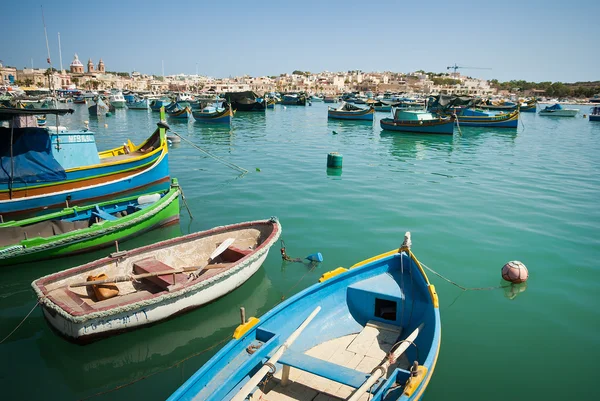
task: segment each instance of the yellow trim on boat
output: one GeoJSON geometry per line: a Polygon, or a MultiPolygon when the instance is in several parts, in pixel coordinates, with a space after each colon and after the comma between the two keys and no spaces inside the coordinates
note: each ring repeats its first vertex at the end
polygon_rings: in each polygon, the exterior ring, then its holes
{"type": "Polygon", "coordinates": [[[242,324],[239,325],[235,330],[233,336],[234,339],[238,339],[240,338],[261,320],[255,317],[250,317],[246,323],[242,324]]]}
{"type": "Polygon", "coordinates": [[[417,372],[416,376],[410,376],[405,386],[403,394],[409,397],[412,395],[426,376],[428,368],[420,364],[417,368],[417,372]]]}
{"type": "Polygon", "coordinates": [[[321,283],[329,279],[345,272],[349,270],[343,267],[339,267],[331,271],[325,273],[320,277],[318,281],[321,283]]]}
{"type": "Polygon", "coordinates": [[[438,358],[441,345],[441,326],[440,329],[440,340],[438,343],[438,348],[437,348],[434,360],[431,366],[431,369],[419,391],[413,398],[413,399],[418,400],[421,398],[424,392],[427,387],[430,380],[434,372],[437,361],[438,358]]]}
{"type": "Polygon", "coordinates": [[[432,284],[431,283],[428,287],[430,295],[431,296],[434,308],[439,308],[439,299],[434,285],[432,284]]]}
{"type": "Polygon", "coordinates": [[[394,249],[394,250],[389,251],[362,261],[357,263],[350,267],[350,269],[356,268],[367,264],[379,259],[381,259],[395,254],[398,253],[398,249],[394,249]]]}

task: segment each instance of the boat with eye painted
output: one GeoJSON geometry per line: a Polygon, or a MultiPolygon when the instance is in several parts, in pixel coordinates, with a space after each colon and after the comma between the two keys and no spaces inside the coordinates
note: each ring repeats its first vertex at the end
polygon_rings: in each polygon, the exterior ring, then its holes
{"type": "Polygon", "coordinates": [[[400,248],[357,263],[348,269],[338,268],[323,275],[317,283],[279,304],[260,318],[253,317],[236,328],[232,340],[207,362],[170,396],[169,401],[200,399],[207,401],[348,399],[352,400],[417,400],[421,398],[433,374],[440,348],[441,328],[438,296],[421,265],[411,250],[410,232],[400,248]]]}
{"type": "Polygon", "coordinates": [[[159,122],[157,128],[141,145],[134,145],[130,140],[120,147],[98,152],[94,132],[87,130],[68,130],[59,124],[59,116],[74,112],[69,109],[46,109],[44,113],[57,118],[56,125],[52,123],[46,128],[37,128],[37,121],[31,121],[39,111],[23,109],[0,108],[0,120],[9,122],[10,128],[0,127],[0,213],[4,221],[36,216],[62,210],[66,206],[87,205],[126,196],[169,189],[168,147],[166,137],[166,124],[159,122]]]}
{"type": "Polygon", "coordinates": [[[72,341],[83,343],[150,325],[202,306],[238,288],[258,270],[266,258],[271,246],[275,244],[281,232],[281,226],[275,217],[270,219],[234,224],[194,233],[126,251],[118,251],[102,259],[37,279],[32,284],[48,323],[63,336],[72,341]]]}
{"type": "Polygon", "coordinates": [[[84,207],[77,206],[65,208],[62,211],[38,217],[0,223],[0,266],[11,265],[81,253],[113,245],[115,241],[124,241],[131,237],[158,227],[174,224],[179,221],[179,204],[178,199],[180,192],[178,182],[174,179],[168,191],[152,193],[104,202],[84,207]]]}

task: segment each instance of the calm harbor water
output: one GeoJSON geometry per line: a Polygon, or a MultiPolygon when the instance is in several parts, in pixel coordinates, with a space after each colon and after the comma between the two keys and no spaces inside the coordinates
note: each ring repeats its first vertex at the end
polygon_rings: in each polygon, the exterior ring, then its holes
{"type": "MultiPolygon", "coordinates": [[[[157,325],[83,346],[68,343],[51,331],[38,307],[13,336],[0,346],[0,382],[5,400],[75,400],[89,397],[93,400],[165,399],[222,346],[197,354],[230,336],[239,322],[239,306],[245,306],[248,316],[260,316],[281,300],[316,282],[322,273],[398,247],[406,230],[412,232],[414,252],[423,263],[465,287],[500,286],[502,265],[510,260],[520,260],[528,266],[531,278],[521,293],[513,288],[464,292],[430,273],[441,299],[442,345],[436,371],[424,397],[429,400],[528,400],[599,399],[596,361],[600,355],[600,265],[600,124],[581,118],[590,108],[582,105],[578,118],[553,118],[524,113],[518,130],[462,128],[462,135],[430,137],[382,132],[377,121],[387,115],[378,112],[376,123],[327,121],[326,105],[317,103],[310,107],[279,106],[262,114],[237,114],[231,129],[169,120],[172,130],[206,150],[250,171],[243,176],[182,141],[169,150],[171,174],[179,179],[195,219],[190,219],[182,204],[180,225],[147,233],[121,245],[126,249],[179,235],[241,221],[279,216],[289,256],[300,257],[319,251],[325,259],[314,271],[300,263],[283,263],[275,246],[260,271],[235,292],[201,309],[157,325]],[[326,155],[334,150],[344,154],[342,171],[326,170],[326,155]],[[134,382],[116,391],[95,395],[134,382]]],[[[6,336],[36,304],[29,282],[43,275],[104,256],[107,251],[4,269],[0,286],[0,338],[6,336]]],[[[138,143],[149,135],[158,120],[158,113],[119,110],[111,118],[90,119],[85,108],[74,104],[77,113],[61,120],[61,125],[80,129],[86,119],[96,134],[99,150],[120,145],[128,138],[138,143]]]]}

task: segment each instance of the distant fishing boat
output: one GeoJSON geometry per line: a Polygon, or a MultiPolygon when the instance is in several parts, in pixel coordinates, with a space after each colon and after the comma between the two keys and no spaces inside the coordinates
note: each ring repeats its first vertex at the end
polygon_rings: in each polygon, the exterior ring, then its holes
{"type": "Polygon", "coordinates": [[[110,104],[116,108],[125,108],[126,106],[126,102],[122,92],[118,91],[118,92],[113,93],[109,96],[109,100],[110,104]]]}
{"type": "Polygon", "coordinates": [[[157,100],[153,100],[150,104],[150,107],[152,111],[160,111],[160,107],[165,107],[166,110],[169,105],[173,104],[174,107],[175,103],[172,103],[171,100],[167,99],[155,99],[157,100]]]}
{"type": "Polygon", "coordinates": [[[282,98],[281,104],[286,105],[306,106],[307,101],[306,96],[305,94],[299,93],[289,93],[283,95],[282,98]]]}
{"type": "Polygon", "coordinates": [[[426,134],[443,134],[452,135],[454,128],[454,117],[443,117],[431,112],[424,111],[395,109],[394,118],[384,118],[380,120],[380,127],[385,130],[406,132],[410,132],[426,134]]]}
{"type": "Polygon", "coordinates": [[[488,112],[480,109],[470,108],[463,108],[457,115],[457,124],[460,126],[505,128],[518,128],[519,113],[518,109],[509,113],[495,113],[491,111],[488,112]]]}
{"type": "Polygon", "coordinates": [[[518,105],[517,103],[505,101],[501,102],[493,102],[489,100],[481,103],[476,104],[476,107],[482,109],[500,111],[513,111],[517,109],[518,105]]]}
{"type": "Polygon", "coordinates": [[[142,99],[135,100],[131,102],[127,102],[126,105],[128,109],[139,110],[148,110],[149,106],[149,99],[146,98],[142,99]]]}
{"type": "Polygon", "coordinates": [[[531,112],[535,113],[537,108],[537,99],[533,99],[531,100],[522,102],[519,107],[519,111],[522,112],[531,112]]]}
{"type": "MultiPolygon", "coordinates": [[[[116,148],[98,152],[94,133],[88,130],[70,131],[65,129],[53,130],[46,128],[0,128],[0,140],[10,138],[10,130],[14,131],[15,143],[6,142],[6,147],[0,152],[5,168],[0,169],[0,214],[4,220],[33,216],[53,212],[69,206],[90,204],[141,192],[156,191],[169,188],[168,150],[165,126],[160,123],[158,127],[142,144],[136,146],[130,141],[116,148]]],[[[32,117],[39,113],[35,110],[0,108],[0,120],[10,120],[14,117],[32,117]]],[[[66,109],[46,109],[45,114],[60,116],[74,111],[66,109]]]]}
{"type": "Polygon", "coordinates": [[[591,111],[590,115],[589,116],[589,121],[600,121],[600,106],[595,106],[591,111]]]}
{"type": "Polygon", "coordinates": [[[62,335],[72,341],[87,342],[156,323],[206,304],[231,292],[248,280],[260,267],[266,258],[271,246],[275,244],[281,233],[281,226],[275,219],[228,225],[187,235],[135,249],[113,253],[108,257],[35,280],[32,284],[48,323],[62,335]]]}
{"type": "Polygon", "coordinates": [[[225,93],[223,97],[227,102],[231,104],[233,110],[246,112],[247,111],[265,111],[267,106],[266,99],[258,97],[258,95],[251,91],[245,91],[243,92],[229,92],[225,93]]]}
{"type": "Polygon", "coordinates": [[[323,102],[324,100],[323,98],[316,95],[312,95],[310,98],[311,101],[314,102],[323,102]]]}
{"type": "Polygon", "coordinates": [[[192,111],[192,114],[196,122],[205,123],[209,123],[230,124],[232,120],[234,114],[230,104],[225,107],[208,106],[199,111],[192,111]]]}
{"type": "Polygon", "coordinates": [[[580,109],[567,109],[563,108],[560,104],[557,103],[551,106],[547,106],[543,109],[538,112],[539,115],[544,116],[569,117],[575,117],[578,113],[580,109]]]}
{"type": "Polygon", "coordinates": [[[73,103],[76,104],[85,104],[86,102],[86,98],[83,96],[78,96],[73,98],[73,103]]]}
{"type": "Polygon", "coordinates": [[[95,98],[95,104],[88,107],[89,115],[92,116],[103,116],[105,115],[109,112],[115,112],[115,108],[109,102],[108,104],[103,101],[100,97],[96,97],[98,98],[95,98]]]}
{"type": "Polygon", "coordinates": [[[175,179],[169,191],[108,201],[89,206],[65,208],[61,211],[38,217],[0,223],[0,266],[11,265],[80,253],[113,245],[115,240],[122,241],[151,229],[176,223],[179,219],[179,187],[175,179]]]}
{"type": "Polygon", "coordinates": [[[410,233],[406,234],[405,241],[400,248],[357,263],[349,269],[339,268],[322,275],[318,283],[287,299],[259,318],[252,317],[237,327],[232,339],[169,397],[168,401],[199,400],[213,401],[272,400],[356,400],[416,401],[422,398],[433,375],[441,346],[441,325],[438,296],[434,286],[429,281],[422,266],[410,249],[410,233]]]}
{"type": "Polygon", "coordinates": [[[352,105],[348,103],[342,102],[339,107],[335,108],[329,107],[328,110],[328,118],[331,119],[356,120],[368,120],[373,121],[375,112],[374,108],[372,107],[365,109],[352,105]]]}
{"type": "Polygon", "coordinates": [[[190,107],[188,106],[183,107],[177,103],[177,104],[174,108],[167,110],[167,113],[170,118],[181,119],[189,119],[192,115],[192,111],[190,107]]]}

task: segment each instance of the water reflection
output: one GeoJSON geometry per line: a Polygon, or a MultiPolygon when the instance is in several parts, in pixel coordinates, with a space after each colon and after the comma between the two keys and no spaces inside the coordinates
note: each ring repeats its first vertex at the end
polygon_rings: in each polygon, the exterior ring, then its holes
{"type": "Polygon", "coordinates": [[[409,159],[416,159],[421,160],[427,158],[427,152],[444,152],[447,154],[452,154],[454,143],[454,136],[448,135],[428,135],[405,133],[394,133],[387,131],[382,131],[380,134],[381,142],[390,144],[390,153],[402,161],[409,159]]]}
{"type": "Polygon", "coordinates": [[[513,300],[520,294],[524,292],[527,288],[527,282],[522,283],[518,284],[508,283],[506,281],[502,280],[501,285],[504,291],[504,296],[509,299],[513,300]]]}
{"type": "MultiPolygon", "coordinates": [[[[272,285],[264,270],[260,268],[257,273],[233,293],[199,309],[153,326],[108,338],[82,347],[78,345],[69,343],[46,329],[36,342],[43,360],[52,369],[64,375],[64,383],[70,387],[73,392],[93,392],[126,383],[165,367],[170,366],[213,344],[230,337],[234,329],[239,323],[239,307],[244,306],[248,317],[261,315],[272,307],[278,301],[276,296],[268,297],[272,285]]],[[[207,353],[195,359],[206,360],[211,355],[207,353]]],[[[190,363],[195,367],[198,361],[191,358],[190,363]]],[[[184,362],[175,369],[184,369],[184,362]]],[[[216,352],[220,346],[211,351],[216,352]]]]}

